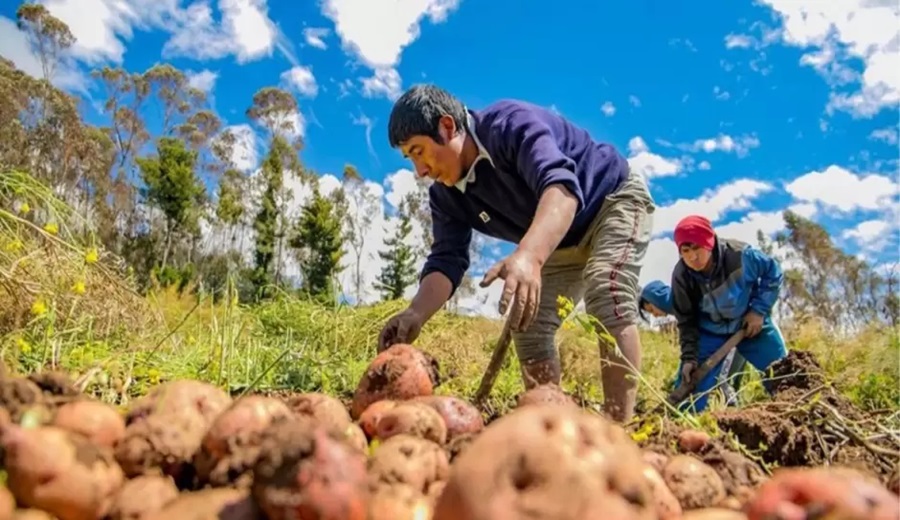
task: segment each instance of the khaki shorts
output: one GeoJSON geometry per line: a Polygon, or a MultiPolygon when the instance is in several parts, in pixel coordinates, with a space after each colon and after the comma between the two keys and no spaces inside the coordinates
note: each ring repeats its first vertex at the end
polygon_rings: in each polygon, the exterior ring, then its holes
{"type": "Polygon", "coordinates": [[[638,281],[652,232],[652,222],[655,205],[644,178],[639,174],[630,172],[628,177],[617,190],[608,196],[579,246],[558,249],[549,257],[542,270],[542,285],[540,306],[536,318],[526,332],[512,333],[519,359],[523,362],[538,362],[553,358],[556,354],[555,335],[561,323],[557,300],[562,295],[578,303],[583,297],[586,311],[601,322],[613,334],[638,321],[638,281]]]}

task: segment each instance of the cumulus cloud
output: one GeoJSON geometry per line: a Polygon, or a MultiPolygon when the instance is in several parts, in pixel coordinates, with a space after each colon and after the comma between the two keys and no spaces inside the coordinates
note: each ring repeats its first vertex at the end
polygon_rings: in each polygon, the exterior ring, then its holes
{"type": "Polygon", "coordinates": [[[628,161],[632,170],[639,173],[648,179],[656,177],[668,177],[676,175],[683,169],[683,163],[677,159],[669,158],[650,152],[649,148],[644,140],[639,135],[631,139],[628,146],[629,154],[628,161]]]}
{"type": "Polygon", "coordinates": [[[207,69],[195,72],[190,70],[186,74],[188,80],[188,84],[193,88],[197,89],[206,93],[210,93],[213,89],[218,78],[218,73],[207,69]]]}
{"type": "Polygon", "coordinates": [[[793,180],[785,186],[786,191],[799,201],[827,207],[842,212],[848,212],[855,209],[870,210],[884,210],[894,204],[898,191],[897,184],[888,177],[873,173],[857,174],[839,166],[832,165],[821,171],[812,171],[793,180]]]}
{"type": "MultiPolygon", "coordinates": [[[[0,32],[3,36],[0,40],[0,55],[12,61],[18,69],[35,78],[43,78],[43,70],[39,56],[32,50],[25,33],[19,30],[14,20],[0,16],[0,32]]],[[[66,54],[58,64],[51,82],[56,86],[65,90],[87,94],[87,77],[78,70],[66,54]]]]}
{"type": "Polygon", "coordinates": [[[733,182],[710,189],[705,190],[699,197],[692,199],[679,199],[670,205],[659,207],[654,215],[654,236],[672,232],[677,222],[686,216],[693,214],[702,214],[714,222],[730,211],[737,211],[750,209],[752,201],[761,195],[774,189],[772,185],[760,181],[748,179],[740,179],[733,182]]]}
{"type": "Polygon", "coordinates": [[[601,111],[605,116],[609,117],[613,116],[616,112],[616,108],[614,104],[610,101],[606,101],[601,107],[601,111]]]}
{"type": "Polygon", "coordinates": [[[315,48],[322,50],[327,49],[327,45],[324,40],[330,34],[330,30],[327,28],[305,28],[303,31],[304,38],[307,44],[315,48]]]}
{"type": "Polygon", "coordinates": [[[318,93],[318,85],[312,71],[311,67],[297,65],[288,70],[283,72],[280,77],[281,81],[287,85],[289,89],[303,96],[314,98],[318,93]]]}

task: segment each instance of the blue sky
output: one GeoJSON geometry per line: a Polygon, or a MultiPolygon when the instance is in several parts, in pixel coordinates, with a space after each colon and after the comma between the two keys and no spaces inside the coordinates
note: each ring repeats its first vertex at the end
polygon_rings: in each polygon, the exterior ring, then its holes
{"type": "MultiPolygon", "coordinates": [[[[554,108],[600,139],[614,143],[649,180],[659,211],[643,280],[668,277],[676,257],[669,233],[681,215],[704,212],[725,234],[752,241],[758,229],[770,235],[782,228],[781,211],[788,207],[824,224],[842,247],[878,265],[897,260],[898,103],[900,99],[900,14],[888,2],[793,0],[720,3],[713,12],[700,3],[660,2],[530,2],[458,0],[192,0],[46,0],[50,11],[68,23],[79,42],[55,82],[85,98],[85,117],[100,124],[105,117],[92,109],[103,94],[84,73],[90,66],[117,65],[139,72],[163,60],[192,73],[195,84],[209,91],[215,109],[228,125],[247,125],[244,113],[256,89],[274,84],[291,88],[300,102],[306,148],[302,153],[304,164],[322,174],[340,174],[345,163],[356,164],[388,209],[398,193],[411,188],[410,164],[387,145],[386,123],[393,99],[414,82],[431,81],[451,90],[476,110],[499,98],[516,97],[554,108]]],[[[15,1],[0,6],[0,53],[30,73],[40,70],[14,26],[15,1]]],[[[497,248],[486,248],[482,267],[497,248]]],[[[483,295],[495,302],[496,291],[483,295]]]]}

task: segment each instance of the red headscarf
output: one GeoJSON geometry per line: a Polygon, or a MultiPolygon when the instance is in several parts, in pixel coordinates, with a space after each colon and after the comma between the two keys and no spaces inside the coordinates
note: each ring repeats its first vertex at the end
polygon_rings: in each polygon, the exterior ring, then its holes
{"type": "Polygon", "coordinates": [[[715,242],[715,233],[709,220],[703,216],[697,215],[691,215],[682,219],[676,226],[674,232],[674,239],[679,250],[684,243],[692,243],[702,248],[710,251],[714,248],[715,242]]]}

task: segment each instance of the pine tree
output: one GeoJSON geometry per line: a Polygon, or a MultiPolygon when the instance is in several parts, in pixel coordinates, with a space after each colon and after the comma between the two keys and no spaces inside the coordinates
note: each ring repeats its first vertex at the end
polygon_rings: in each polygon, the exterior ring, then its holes
{"type": "Polygon", "coordinates": [[[335,276],[341,269],[340,262],[344,254],[341,217],[334,199],[322,195],[316,186],[309,201],[302,209],[300,218],[296,225],[289,245],[296,250],[302,276],[302,292],[324,303],[331,304],[335,302],[335,290],[334,282],[335,276]]]}
{"type": "Polygon", "coordinates": [[[383,300],[392,300],[401,298],[407,287],[415,283],[417,275],[415,265],[418,255],[415,248],[411,243],[410,237],[412,230],[410,209],[408,204],[401,203],[398,213],[399,224],[394,236],[385,240],[386,250],[379,252],[379,255],[385,264],[378,278],[383,300]]]}

